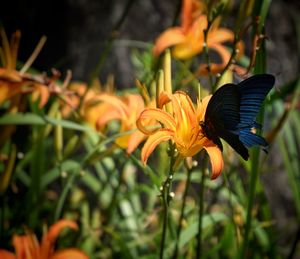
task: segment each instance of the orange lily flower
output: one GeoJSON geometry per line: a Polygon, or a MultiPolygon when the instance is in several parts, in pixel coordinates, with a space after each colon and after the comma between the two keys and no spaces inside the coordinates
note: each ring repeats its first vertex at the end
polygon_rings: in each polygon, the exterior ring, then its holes
{"type": "MultiPolygon", "coordinates": [[[[188,59],[202,52],[204,48],[204,30],[206,30],[208,25],[207,16],[203,14],[205,8],[203,3],[195,0],[183,0],[183,3],[181,13],[181,25],[176,27],[169,28],[157,38],[153,51],[154,55],[157,56],[161,54],[166,48],[171,47],[173,56],[179,59],[184,60],[188,59]],[[198,12],[202,13],[200,16],[198,12]]],[[[208,32],[206,45],[218,53],[222,60],[222,64],[211,64],[211,72],[217,73],[223,69],[229,61],[231,54],[222,43],[227,42],[233,42],[234,38],[233,32],[224,28],[218,28],[219,19],[216,19],[208,32]]],[[[199,72],[208,74],[204,69],[201,66],[199,72]]],[[[241,44],[238,48],[242,48],[241,44]]]]}
{"type": "Polygon", "coordinates": [[[121,124],[119,132],[121,133],[133,130],[133,132],[117,138],[115,142],[118,145],[123,148],[125,148],[128,154],[132,153],[137,147],[146,137],[143,133],[137,130],[136,125],[136,121],[141,112],[145,109],[145,104],[143,99],[140,95],[136,94],[128,94],[122,97],[120,97],[110,94],[99,94],[90,100],[90,105],[85,106],[84,114],[85,120],[91,124],[96,123],[96,127],[101,130],[102,127],[106,125],[113,120],[117,120],[121,122],[121,124]]]}
{"type": "Polygon", "coordinates": [[[32,76],[25,74],[26,70],[29,68],[29,64],[31,64],[44,43],[45,39],[43,37],[40,43],[37,47],[29,61],[25,63],[24,67],[20,71],[16,71],[17,57],[21,35],[20,31],[16,31],[12,36],[10,44],[4,30],[1,26],[0,29],[0,35],[2,43],[2,46],[0,46],[0,60],[3,67],[0,67],[0,104],[18,94],[32,92],[33,94],[33,102],[40,98],[39,107],[42,108],[46,103],[50,95],[48,87],[42,83],[32,80],[32,76]]]}
{"type": "Polygon", "coordinates": [[[64,259],[68,258],[77,259],[88,259],[88,256],[78,249],[74,248],[65,249],[58,251],[54,251],[55,242],[59,234],[63,228],[68,227],[77,231],[78,227],[75,222],[68,220],[61,220],[56,223],[52,225],[47,233],[43,235],[40,245],[36,237],[33,233],[29,233],[25,235],[13,235],[13,245],[15,249],[16,253],[14,254],[8,251],[0,249],[0,258],[3,259],[64,259]]]}
{"type": "Polygon", "coordinates": [[[83,104],[83,108],[86,103],[87,102],[95,96],[97,92],[92,88],[88,89],[87,90],[87,86],[85,83],[77,82],[73,82],[68,86],[68,90],[69,94],[64,96],[64,101],[61,101],[61,111],[62,115],[64,118],[69,117],[72,111],[72,110],[76,110],[79,108],[80,100],[80,99],[84,97],[84,100],[82,100],[83,104]]]}
{"type": "Polygon", "coordinates": [[[146,163],[149,157],[158,144],[165,141],[172,140],[175,144],[180,157],[192,157],[203,148],[206,150],[210,158],[212,169],[212,174],[211,178],[214,179],[219,176],[223,168],[223,160],[221,150],[212,141],[205,137],[205,136],[199,123],[204,120],[205,113],[208,102],[211,96],[205,97],[202,102],[198,101],[197,107],[195,108],[189,96],[183,92],[179,91],[171,95],[167,94],[164,92],[160,94],[159,101],[159,107],[162,108],[167,103],[171,102],[173,109],[173,115],[159,108],[148,108],[143,111],[137,121],[137,126],[140,131],[149,136],[145,144],[142,149],[141,158],[142,162],[146,163]],[[155,120],[164,126],[159,129],[148,129],[149,123],[145,124],[144,121],[150,119],[155,120]]]}
{"type": "Polygon", "coordinates": [[[104,109],[99,109],[99,105],[95,105],[95,99],[99,94],[104,93],[114,93],[114,77],[111,75],[109,75],[105,84],[101,84],[99,80],[94,80],[90,88],[86,83],[82,82],[71,82],[65,90],[66,94],[64,95],[64,99],[61,103],[61,112],[63,117],[69,117],[72,110],[74,111],[76,110],[84,119],[86,121],[94,128],[96,128],[96,122],[100,114],[98,113],[104,109]],[[81,102],[82,102],[80,111],[78,110],[81,102]]]}

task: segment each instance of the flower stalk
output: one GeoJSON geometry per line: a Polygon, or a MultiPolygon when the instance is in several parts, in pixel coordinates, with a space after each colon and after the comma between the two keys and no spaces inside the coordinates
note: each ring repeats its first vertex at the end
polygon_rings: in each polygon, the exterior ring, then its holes
{"type": "Polygon", "coordinates": [[[182,228],[182,224],[184,217],[184,213],[186,205],[188,191],[189,191],[190,184],[191,180],[191,176],[193,169],[194,168],[191,167],[187,168],[187,178],[183,196],[182,206],[181,208],[179,221],[176,234],[176,239],[175,250],[173,255],[173,259],[176,259],[178,256],[178,252],[180,237],[182,228]]]}
{"type": "Polygon", "coordinates": [[[176,154],[175,156],[176,151],[174,145],[170,143],[170,152],[169,154],[170,158],[170,162],[169,171],[166,179],[163,183],[160,189],[160,196],[162,200],[163,210],[163,217],[162,236],[160,246],[160,254],[159,259],[163,259],[164,255],[164,250],[166,239],[168,220],[169,207],[170,201],[174,198],[173,193],[170,192],[171,189],[174,172],[174,165],[176,158],[176,154]]]}
{"type": "Polygon", "coordinates": [[[202,167],[202,173],[200,185],[199,198],[199,207],[198,226],[197,245],[197,249],[196,254],[197,254],[196,258],[200,259],[202,256],[202,223],[204,208],[204,190],[205,186],[206,168],[206,159],[204,158],[202,162],[203,162],[202,167]]]}

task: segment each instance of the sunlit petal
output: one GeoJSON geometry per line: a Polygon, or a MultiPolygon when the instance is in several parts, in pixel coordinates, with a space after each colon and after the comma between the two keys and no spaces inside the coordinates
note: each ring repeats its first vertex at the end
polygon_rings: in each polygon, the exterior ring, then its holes
{"type": "Polygon", "coordinates": [[[198,123],[196,122],[195,121],[195,109],[193,104],[191,100],[187,94],[181,91],[177,91],[172,97],[172,101],[175,117],[179,118],[178,119],[178,121],[185,119],[182,117],[183,113],[185,117],[186,116],[189,123],[198,123]]]}
{"type": "Polygon", "coordinates": [[[233,42],[234,38],[234,33],[228,29],[220,28],[221,29],[216,29],[211,31],[208,35],[207,44],[209,47],[213,44],[227,42],[225,41],[233,42]]]}
{"type": "Polygon", "coordinates": [[[204,97],[200,102],[198,99],[197,112],[197,117],[199,122],[203,122],[205,118],[205,114],[206,112],[207,106],[212,96],[213,95],[211,95],[204,97]]]}
{"type": "Polygon", "coordinates": [[[175,27],[169,29],[164,32],[156,39],[154,48],[153,49],[153,54],[156,56],[160,55],[166,48],[182,43],[186,40],[186,38],[181,28],[179,27],[175,27]]]}
{"type": "Polygon", "coordinates": [[[98,94],[94,99],[94,101],[101,101],[110,104],[119,112],[122,117],[122,118],[126,118],[128,115],[127,108],[125,104],[119,97],[108,94],[98,94]]]}
{"type": "Polygon", "coordinates": [[[175,130],[176,126],[176,124],[174,118],[168,113],[160,109],[152,108],[148,108],[143,111],[140,115],[136,123],[136,124],[140,131],[141,131],[145,134],[150,134],[154,133],[157,129],[148,129],[147,127],[151,126],[149,124],[145,125],[143,124],[143,120],[155,119],[157,121],[163,124],[166,128],[171,130],[175,130]]]}
{"type": "Polygon", "coordinates": [[[128,144],[126,152],[129,154],[131,154],[145,138],[146,136],[141,132],[137,130],[135,133],[131,134],[131,135],[128,141],[128,144]]]}
{"type": "Polygon", "coordinates": [[[140,113],[144,108],[144,101],[142,97],[142,96],[135,94],[129,94],[125,96],[126,100],[126,102],[128,105],[128,110],[131,111],[140,113]]]}
{"type": "Polygon", "coordinates": [[[171,100],[171,96],[166,92],[164,91],[160,93],[159,96],[158,104],[158,108],[162,109],[164,105],[170,102],[171,100]]]}
{"type": "Polygon", "coordinates": [[[203,44],[200,41],[191,39],[192,40],[187,40],[184,42],[173,47],[175,48],[172,49],[172,53],[175,58],[182,60],[187,60],[191,58],[201,52],[203,44]]]}
{"type": "Polygon", "coordinates": [[[176,141],[177,145],[176,145],[179,152],[183,157],[191,157],[198,153],[203,147],[203,143],[202,142],[198,142],[190,143],[190,146],[184,146],[180,145],[180,141],[178,140],[176,141]]]}
{"type": "Polygon", "coordinates": [[[162,142],[164,142],[170,140],[174,136],[174,132],[172,130],[166,129],[162,129],[151,135],[150,135],[143,147],[142,149],[141,156],[141,160],[145,165],[150,155],[156,147],[156,146],[162,142]]]}
{"type": "MultiPolygon", "coordinates": [[[[123,119],[122,115],[117,111],[119,110],[111,109],[113,108],[109,105],[105,105],[103,102],[103,106],[98,106],[98,109],[94,109],[94,116],[92,117],[97,117],[97,127],[101,127],[106,124],[112,120],[121,120],[123,119]]],[[[90,110],[89,112],[91,112],[90,110]]]]}
{"type": "Polygon", "coordinates": [[[186,31],[190,26],[192,22],[192,9],[193,5],[192,0],[183,0],[181,15],[181,25],[184,31],[186,31]]]}
{"type": "Polygon", "coordinates": [[[217,145],[210,141],[207,141],[206,145],[204,145],[204,147],[208,154],[210,158],[211,163],[212,171],[211,179],[216,179],[221,173],[223,169],[224,163],[222,155],[222,152],[217,145]]]}

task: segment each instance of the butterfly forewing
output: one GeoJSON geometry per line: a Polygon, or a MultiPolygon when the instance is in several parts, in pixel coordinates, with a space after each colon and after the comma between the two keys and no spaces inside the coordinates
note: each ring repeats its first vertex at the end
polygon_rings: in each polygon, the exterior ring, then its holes
{"type": "Polygon", "coordinates": [[[238,91],[237,86],[233,84],[227,84],[218,89],[215,93],[211,98],[207,107],[205,118],[205,123],[208,122],[212,123],[217,131],[225,130],[235,130],[240,121],[239,111],[240,95],[238,91]],[[226,120],[223,119],[226,118],[226,120]]]}

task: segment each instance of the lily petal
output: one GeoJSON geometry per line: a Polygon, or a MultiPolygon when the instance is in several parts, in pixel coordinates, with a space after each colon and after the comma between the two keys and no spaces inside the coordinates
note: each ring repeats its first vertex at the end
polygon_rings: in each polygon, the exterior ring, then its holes
{"type": "MultiPolygon", "coordinates": [[[[210,47],[210,48],[215,50],[220,56],[222,61],[220,64],[215,63],[211,63],[210,65],[210,69],[211,73],[215,74],[221,72],[226,66],[230,59],[231,55],[227,48],[219,44],[212,44],[210,47]]],[[[206,75],[208,74],[207,65],[203,64],[201,65],[200,65],[198,73],[201,75],[206,75]]]]}
{"type": "Polygon", "coordinates": [[[212,96],[213,95],[211,95],[204,97],[200,102],[198,99],[197,113],[197,117],[199,122],[203,122],[205,118],[205,115],[208,104],[212,96]]]}
{"type": "Polygon", "coordinates": [[[40,249],[38,241],[35,235],[31,233],[24,235],[14,235],[13,238],[13,245],[15,249],[17,258],[39,258],[39,253],[40,249]]]}
{"type": "Polygon", "coordinates": [[[221,173],[223,169],[224,163],[221,150],[220,150],[218,146],[213,143],[214,142],[209,141],[204,147],[210,158],[212,170],[211,180],[212,178],[212,180],[217,178],[221,173]]]}
{"type": "Polygon", "coordinates": [[[146,164],[148,159],[150,155],[156,147],[156,146],[162,142],[164,142],[169,140],[174,137],[174,133],[172,130],[166,129],[161,129],[149,137],[144,145],[142,149],[141,155],[141,159],[144,164],[146,164]]]}
{"type": "Polygon", "coordinates": [[[157,131],[157,129],[153,130],[146,129],[151,125],[143,125],[142,121],[148,119],[154,119],[159,122],[163,124],[166,128],[171,130],[175,130],[176,126],[176,123],[173,117],[168,113],[160,109],[154,108],[148,108],[143,111],[136,122],[136,124],[139,130],[145,134],[148,135],[152,134],[157,131]]]}
{"type": "Polygon", "coordinates": [[[101,94],[97,96],[93,101],[102,101],[106,103],[108,103],[115,107],[115,109],[119,112],[123,119],[124,118],[125,118],[129,115],[125,112],[127,111],[127,107],[126,106],[119,97],[108,94],[101,94]]]}
{"type": "Polygon", "coordinates": [[[175,27],[168,29],[159,36],[155,42],[155,47],[154,45],[153,52],[154,56],[159,56],[166,48],[185,42],[186,38],[186,37],[183,32],[182,28],[178,27],[175,27]]]}
{"type": "Polygon", "coordinates": [[[181,26],[185,32],[186,31],[190,26],[192,22],[193,17],[192,16],[192,9],[193,5],[192,0],[183,0],[183,4],[181,13],[181,17],[182,23],[181,21],[181,26]]]}
{"type": "Polygon", "coordinates": [[[167,92],[163,91],[159,94],[158,103],[158,108],[161,109],[163,108],[163,106],[171,101],[171,97],[170,96],[167,92]]]}
{"type": "Polygon", "coordinates": [[[17,83],[15,82],[20,82],[22,81],[22,77],[21,77],[19,72],[15,70],[11,70],[3,68],[0,68],[0,79],[6,80],[12,82],[17,83]]]}
{"type": "Polygon", "coordinates": [[[186,93],[181,91],[177,91],[173,96],[172,94],[172,101],[174,113],[174,116],[178,118],[178,121],[184,120],[184,117],[187,117],[188,123],[198,123],[196,122],[195,121],[195,109],[193,104],[190,98],[186,93]]]}
{"type": "Polygon", "coordinates": [[[69,220],[59,220],[59,221],[52,225],[49,230],[46,236],[45,236],[48,241],[53,244],[56,240],[60,232],[61,232],[63,228],[68,227],[74,230],[77,230],[78,228],[77,224],[73,221],[69,220]]]}
{"type": "MultiPolygon", "coordinates": [[[[97,125],[97,127],[100,128],[107,123],[112,120],[122,120],[122,116],[121,115],[118,111],[114,109],[109,105],[105,105],[105,103],[103,103],[103,105],[97,107],[97,109],[94,109],[93,116],[93,118],[98,118],[96,119],[97,125]]],[[[89,112],[91,116],[92,115],[91,113],[92,109],[87,112],[89,112]]],[[[94,120],[89,120],[92,121],[94,120]]]]}
{"type": "Polygon", "coordinates": [[[40,109],[44,107],[48,100],[50,95],[49,90],[46,86],[40,84],[36,84],[35,86],[34,84],[34,90],[32,94],[32,99],[35,103],[39,97],[39,107],[40,109]]]}
{"type": "Polygon", "coordinates": [[[220,43],[228,41],[233,42],[234,38],[234,36],[233,32],[227,29],[221,28],[220,29],[216,29],[211,31],[208,36],[207,43],[207,44],[209,47],[213,44],[220,43]]]}
{"type": "Polygon", "coordinates": [[[3,259],[16,259],[16,256],[12,253],[8,251],[1,249],[0,250],[0,258],[3,259]]]}
{"type": "Polygon", "coordinates": [[[146,136],[142,133],[139,131],[136,132],[131,135],[129,139],[127,148],[126,152],[129,154],[131,154],[145,138],[146,136]]]}
{"type": "Polygon", "coordinates": [[[57,252],[56,252],[48,259],[88,259],[89,257],[84,253],[78,249],[71,248],[73,249],[67,249],[61,250],[57,252]]]}

